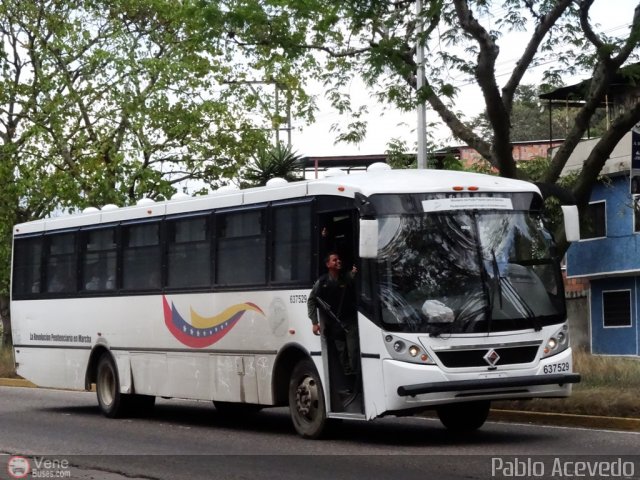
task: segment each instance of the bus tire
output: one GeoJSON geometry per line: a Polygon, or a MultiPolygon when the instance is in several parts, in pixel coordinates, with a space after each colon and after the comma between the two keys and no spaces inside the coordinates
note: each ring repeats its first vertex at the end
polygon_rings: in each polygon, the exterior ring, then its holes
{"type": "Polygon", "coordinates": [[[120,393],[119,380],[116,366],[110,354],[105,352],[101,356],[98,361],[96,380],[96,392],[99,405],[101,410],[106,417],[111,418],[117,418],[123,416],[127,409],[129,397],[120,393]]]}
{"type": "Polygon", "coordinates": [[[485,422],[488,416],[490,408],[490,401],[476,401],[445,405],[437,407],[437,414],[442,424],[449,430],[453,432],[460,433],[471,432],[479,429],[485,422]]]}
{"type": "Polygon", "coordinates": [[[293,370],[289,385],[289,403],[290,413],[295,430],[304,438],[315,439],[320,437],[327,423],[324,394],[321,381],[314,364],[310,359],[304,359],[297,364],[293,370]]]}

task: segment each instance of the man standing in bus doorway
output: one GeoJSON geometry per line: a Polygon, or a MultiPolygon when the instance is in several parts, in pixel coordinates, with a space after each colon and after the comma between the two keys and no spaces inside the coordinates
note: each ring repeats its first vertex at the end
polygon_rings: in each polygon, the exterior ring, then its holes
{"type": "Polygon", "coordinates": [[[349,273],[342,272],[342,262],[337,252],[330,252],[325,258],[325,264],[328,271],[316,281],[308,298],[308,315],[312,322],[313,334],[318,335],[323,334],[327,340],[332,342],[337,351],[342,369],[349,383],[349,388],[343,393],[350,395],[355,392],[359,370],[359,344],[357,324],[356,292],[354,278],[358,269],[354,266],[349,273]],[[324,330],[321,332],[318,316],[318,308],[322,317],[324,330]]]}

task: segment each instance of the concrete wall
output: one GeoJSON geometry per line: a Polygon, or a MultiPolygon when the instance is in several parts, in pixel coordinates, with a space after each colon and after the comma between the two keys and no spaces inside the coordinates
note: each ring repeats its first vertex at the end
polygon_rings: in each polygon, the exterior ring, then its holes
{"type": "Polygon", "coordinates": [[[570,333],[570,340],[572,348],[581,348],[589,352],[591,351],[590,340],[590,320],[589,297],[585,294],[577,296],[568,296],[566,300],[567,304],[567,311],[570,333]]]}

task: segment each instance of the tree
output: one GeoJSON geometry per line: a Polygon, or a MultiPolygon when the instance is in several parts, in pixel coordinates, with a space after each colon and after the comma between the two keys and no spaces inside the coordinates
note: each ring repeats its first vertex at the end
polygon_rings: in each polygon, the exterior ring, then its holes
{"type": "MultiPolygon", "coordinates": [[[[5,0],[0,6],[0,213],[0,308],[5,334],[9,336],[8,309],[9,268],[12,224],[44,217],[59,209],[69,211],[112,203],[128,206],[142,197],[167,198],[186,181],[208,190],[233,177],[257,149],[270,144],[272,116],[260,111],[258,100],[269,107],[271,98],[237,80],[274,75],[259,64],[251,64],[226,47],[226,28],[212,20],[205,23],[198,1],[143,0],[5,0]]],[[[286,89],[286,102],[304,114],[310,102],[285,69],[276,78],[286,89]]]]}
{"type": "Polygon", "coordinates": [[[301,157],[289,147],[281,143],[273,147],[266,149],[261,149],[253,158],[241,174],[240,186],[247,187],[264,186],[271,178],[282,178],[288,181],[295,181],[303,178],[297,171],[301,168],[301,157]]]}
{"type": "MultiPolygon", "coordinates": [[[[540,101],[539,96],[542,92],[535,85],[523,84],[517,88],[512,108],[511,123],[511,138],[512,142],[525,141],[532,141],[548,139],[562,139],[566,137],[575,120],[577,110],[573,105],[562,107],[551,107],[545,102],[540,101]]],[[[483,113],[473,118],[470,125],[481,138],[491,138],[492,130],[485,111],[483,113]]],[[[598,137],[605,131],[605,118],[606,112],[601,107],[594,114],[591,120],[591,126],[588,132],[588,137],[598,137]]]]}
{"type": "MultiPolygon", "coordinates": [[[[637,50],[640,37],[640,4],[635,8],[626,37],[612,38],[598,32],[589,13],[595,0],[425,0],[422,12],[416,17],[414,1],[406,0],[380,0],[356,2],[335,2],[328,0],[308,0],[304,2],[273,0],[242,0],[242,9],[253,11],[252,22],[243,22],[232,16],[228,24],[233,40],[249,55],[267,60],[278,55],[286,55],[292,65],[320,66],[329,96],[341,111],[361,111],[351,107],[342,88],[348,85],[353,74],[359,74],[380,98],[408,110],[414,108],[416,101],[426,101],[456,137],[475,149],[506,177],[520,176],[511,149],[514,99],[527,71],[537,66],[547,66],[542,83],[557,86],[565,75],[581,72],[591,73],[584,104],[577,112],[572,126],[544,175],[545,182],[555,184],[570,155],[587,130],[592,119],[611,85],[612,78],[637,50]],[[458,84],[463,81],[476,83],[485,104],[490,137],[481,137],[455,105],[458,84]],[[496,68],[500,52],[499,42],[511,31],[529,31],[528,41],[503,84],[499,83],[496,68]],[[425,86],[417,91],[417,39],[426,45],[425,86]]],[[[617,114],[591,153],[572,190],[580,208],[587,204],[591,190],[609,154],[618,142],[640,119],[640,103],[635,103],[617,114]]],[[[356,118],[355,126],[356,138],[361,137],[363,123],[356,118]]],[[[640,76],[640,69],[631,69],[626,72],[633,78],[640,76]]]]}

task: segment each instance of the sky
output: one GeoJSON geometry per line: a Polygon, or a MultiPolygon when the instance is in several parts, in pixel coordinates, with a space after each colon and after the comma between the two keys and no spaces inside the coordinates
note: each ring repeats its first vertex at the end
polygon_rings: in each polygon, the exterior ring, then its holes
{"type": "MultiPolygon", "coordinates": [[[[343,144],[334,145],[335,133],[330,131],[332,124],[338,122],[346,124],[348,120],[332,110],[327,101],[323,101],[323,94],[320,87],[315,87],[314,92],[318,97],[319,110],[316,115],[316,122],[308,126],[294,123],[294,130],[292,134],[292,144],[295,151],[303,156],[383,154],[388,143],[393,138],[404,138],[408,145],[414,145],[416,141],[417,112],[403,113],[378,103],[368,103],[368,133],[365,141],[359,145],[343,144]]],[[[622,35],[627,31],[632,19],[637,0],[594,0],[591,18],[597,18],[600,25],[599,31],[604,31],[611,35],[622,35]]],[[[497,62],[498,81],[505,81],[530,34],[526,32],[519,34],[511,34],[499,42],[501,50],[497,62]]],[[[464,105],[470,117],[483,112],[484,106],[480,92],[475,85],[469,84],[461,87],[456,106],[464,105]]],[[[370,102],[371,92],[355,77],[350,88],[354,105],[370,102]]],[[[436,132],[432,132],[441,142],[451,143],[449,130],[442,126],[436,132]]],[[[524,78],[523,83],[536,83],[539,79],[534,71],[524,78]]],[[[432,109],[427,109],[427,123],[437,119],[437,115],[432,109]]],[[[567,80],[568,85],[589,77],[585,75],[567,80]]],[[[280,137],[286,139],[284,132],[280,137]]]]}

